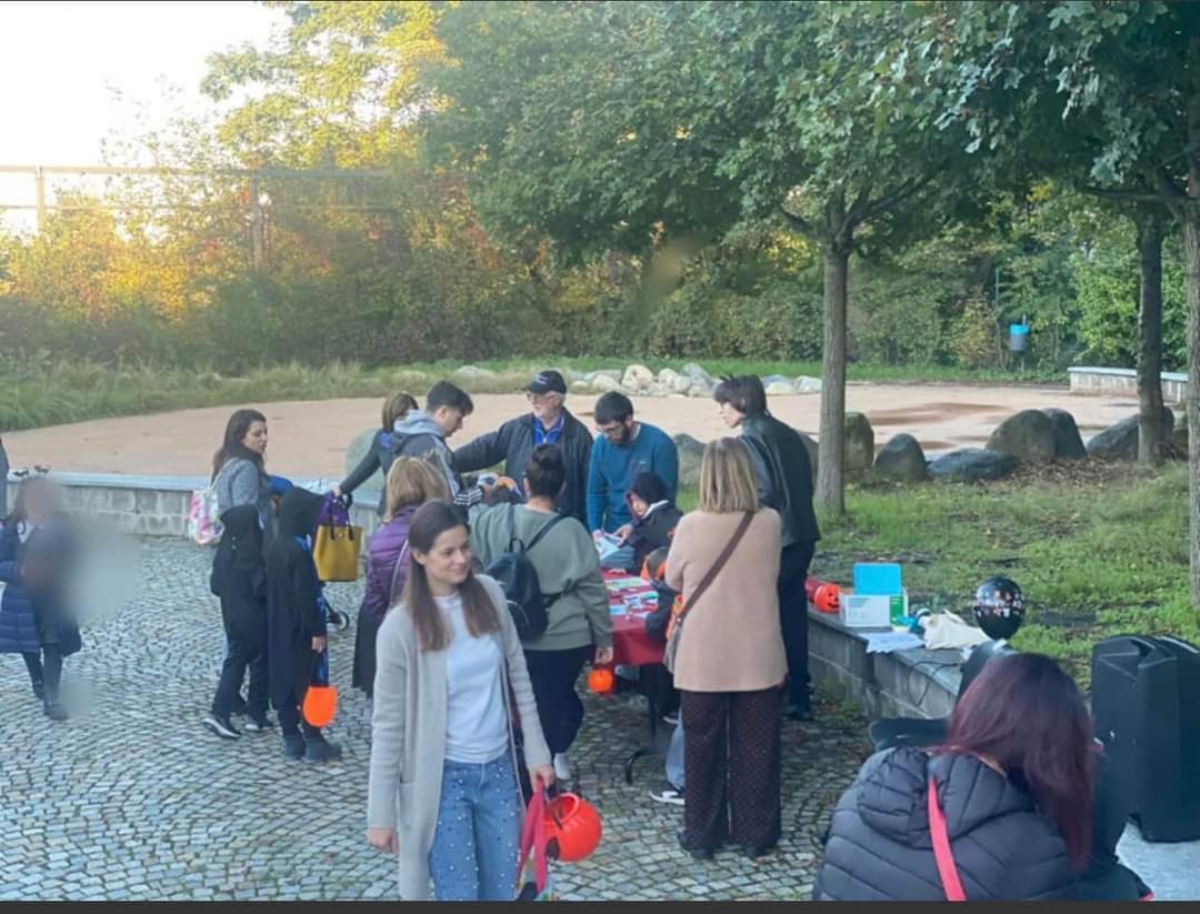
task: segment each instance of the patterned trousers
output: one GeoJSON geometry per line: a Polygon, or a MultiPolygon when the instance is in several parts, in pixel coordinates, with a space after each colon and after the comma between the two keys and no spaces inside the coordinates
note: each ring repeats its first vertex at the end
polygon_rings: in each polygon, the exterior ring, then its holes
{"type": "Polygon", "coordinates": [[[720,693],[682,692],[682,723],[686,734],[684,767],[686,779],[684,845],[691,850],[716,851],[728,840],[745,849],[762,851],[777,845],[781,832],[781,741],[782,691],[778,687],[762,691],[741,693],[720,693]]]}

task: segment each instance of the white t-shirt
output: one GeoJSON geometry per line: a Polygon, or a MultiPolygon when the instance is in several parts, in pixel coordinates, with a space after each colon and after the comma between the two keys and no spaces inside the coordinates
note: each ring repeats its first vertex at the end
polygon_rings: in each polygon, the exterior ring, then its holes
{"type": "Polygon", "coordinates": [[[508,751],[509,733],[503,688],[502,664],[506,661],[493,635],[472,637],[466,626],[461,596],[437,597],[436,602],[451,625],[452,637],[446,654],[447,708],[446,758],[454,762],[480,764],[493,761],[508,751]]]}

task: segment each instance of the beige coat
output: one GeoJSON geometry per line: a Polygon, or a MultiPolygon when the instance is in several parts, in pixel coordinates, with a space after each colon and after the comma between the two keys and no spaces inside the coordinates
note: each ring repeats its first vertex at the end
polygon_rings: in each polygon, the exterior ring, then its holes
{"type": "MultiPolygon", "coordinates": [[[[675,660],[674,685],[681,690],[697,692],[752,692],[779,686],[786,677],[787,665],[779,615],[777,588],[781,551],[781,519],[775,511],[765,508],[758,512],[727,564],[685,617],[675,660]]],[[[685,516],[677,527],[668,558],[667,585],[688,598],[724,550],[744,515],[694,512],[685,516]]]]}
{"type": "MultiPolygon", "coordinates": [[[[396,828],[399,848],[399,894],[403,900],[424,900],[429,891],[428,857],[437,824],[445,750],[447,693],[445,651],[420,652],[410,616],[402,604],[388,611],[378,634],[368,798],[368,828],[396,828]]],[[[512,687],[520,720],[527,768],[549,765],[552,759],[541,728],[521,644],[499,584],[487,576],[477,576],[499,609],[502,627],[495,635],[506,658],[504,694],[512,687]]],[[[510,740],[514,753],[514,767],[520,770],[511,738],[512,722],[510,715],[510,740]]],[[[514,895],[517,863],[514,859],[514,895]]]]}

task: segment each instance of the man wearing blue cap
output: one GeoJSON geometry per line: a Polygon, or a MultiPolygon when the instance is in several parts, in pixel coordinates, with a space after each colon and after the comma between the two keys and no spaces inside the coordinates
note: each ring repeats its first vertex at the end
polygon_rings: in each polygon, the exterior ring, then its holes
{"type": "Polygon", "coordinates": [[[480,437],[454,452],[453,465],[457,473],[479,472],[504,462],[504,474],[518,483],[516,491],[521,491],[527,465],[536,447],[542,444],[555,444],[562,450],[567,472],[566,485],[555,506],[561,514],[575,517],[587,525],[586,497],[588,473],[593,441],[590,431],[565,408],[567,388],[563,375],[553,370],[544,370],[535,375],[525,390],[531,409],[530,413],[505,423],[497,430],[480,437]]]}

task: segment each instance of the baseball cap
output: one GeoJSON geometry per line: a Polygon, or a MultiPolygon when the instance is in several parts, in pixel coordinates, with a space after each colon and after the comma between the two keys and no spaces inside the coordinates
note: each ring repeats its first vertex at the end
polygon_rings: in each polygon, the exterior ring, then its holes
{"type": "Polygon", "coordinates": [[[567,386],[561,374],[553,370],[547,370],[537,373],[526,388],[528,392],[539,395],[553,392],[566,395],[567,391],[567,386]]]}

